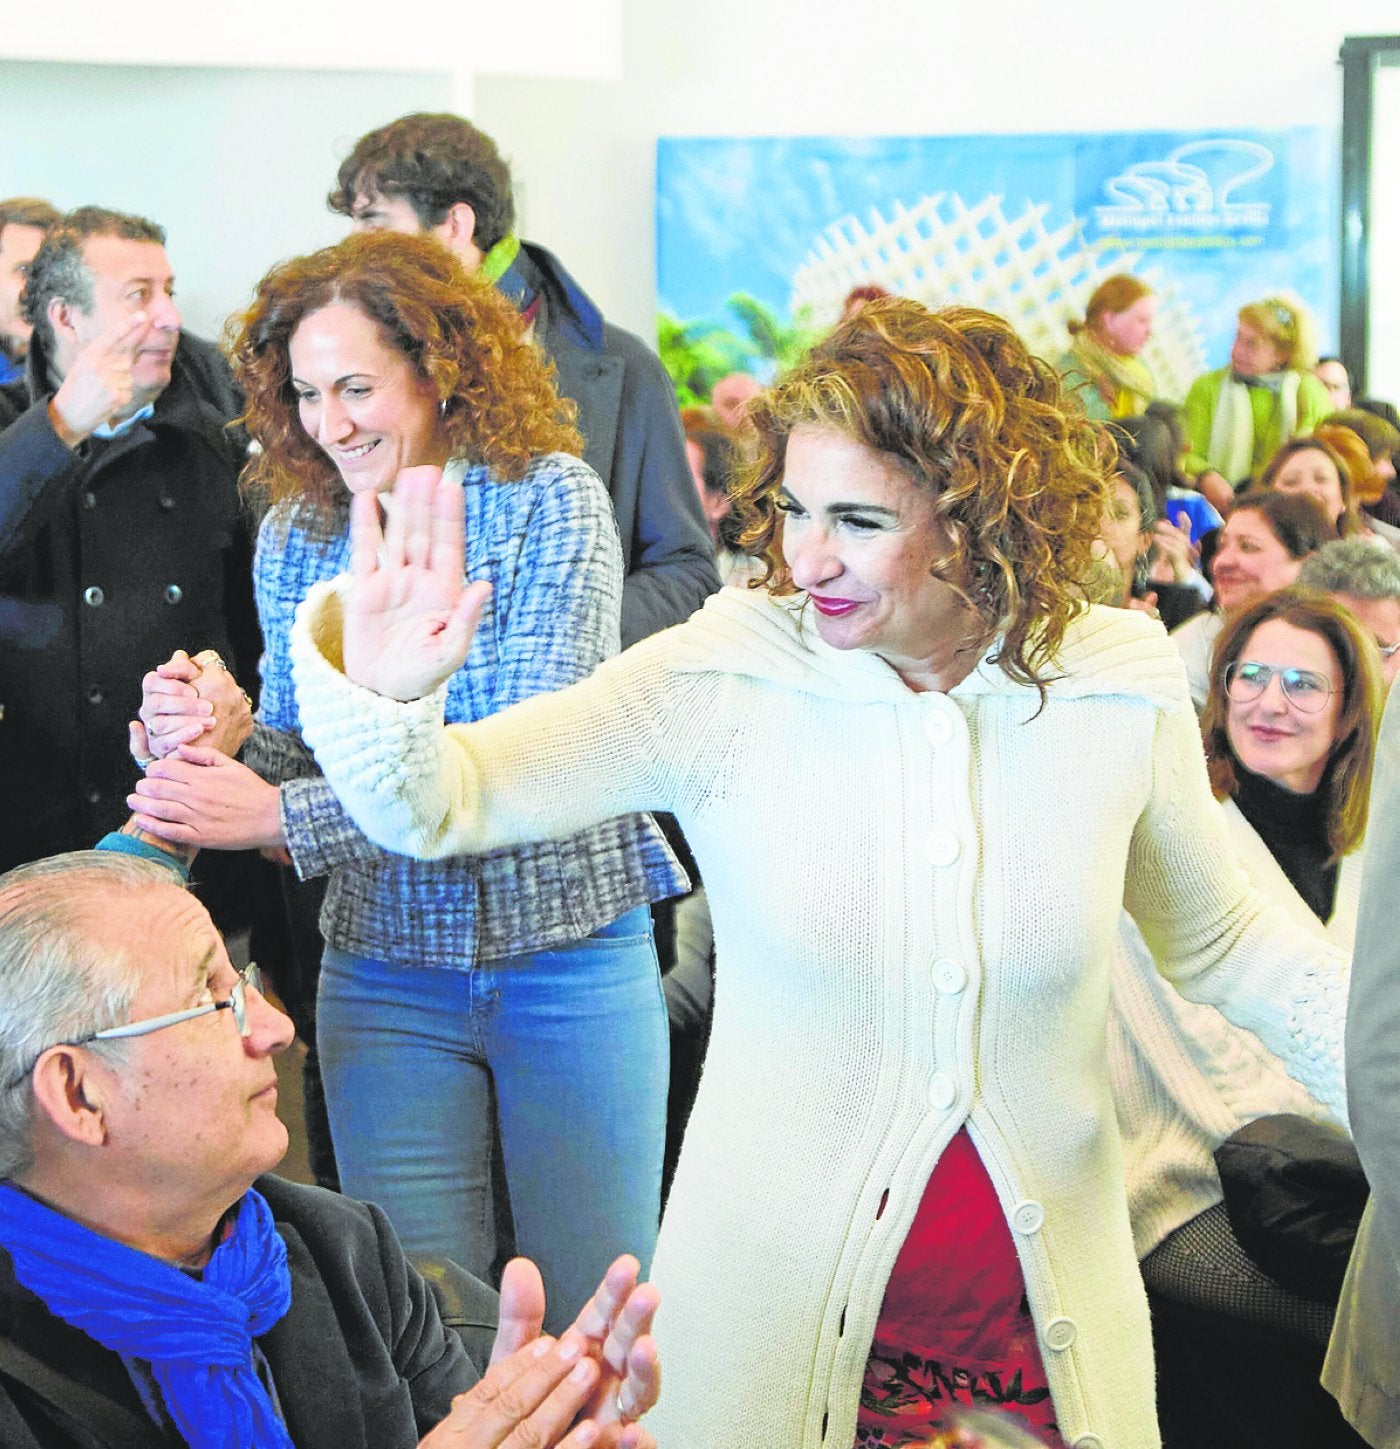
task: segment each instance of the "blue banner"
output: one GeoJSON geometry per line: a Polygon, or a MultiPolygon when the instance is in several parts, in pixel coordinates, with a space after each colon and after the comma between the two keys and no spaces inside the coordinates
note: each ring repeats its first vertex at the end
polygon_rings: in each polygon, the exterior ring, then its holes
{"type": "Polygon", "coordinates": [[[1101,279],[1116,272],[1134,272],[1155,289],[1160,302],[1155,336],[1143,355],[1166,397],[1180,400],[1194,375],[1225,363],[1240,306],[1276,293],[1299,298],[1315,316],[1323,351],[1334,350],[1338,293],[1336,139],[1321,128],[1270,131],[1156,132],[1083,135],[874,138],[663,138],[658,144],[657,244],[660,342],[673,376],[698,396],[724,371],[749,370],[765,380],[836,319],[849,288],[867,282],[932,303],[979,305],[1007,316],[1041,355],[1057,358],[1067,346],[1066,327],[1101,279]]]}

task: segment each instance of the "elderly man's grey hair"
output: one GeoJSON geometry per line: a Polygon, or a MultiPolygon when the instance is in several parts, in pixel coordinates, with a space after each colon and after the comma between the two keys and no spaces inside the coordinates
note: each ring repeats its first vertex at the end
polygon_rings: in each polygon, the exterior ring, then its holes
{"type": "Polygon", "coordinates": [[[1400,558],[1393,549],[1362,538],[1346,538],[1326,542],[1304,561],[1297,582],[1299,586],[1330,594],[1340,593],[1366,600],[1379,600],[1393,597],[1400,598],[1400,558]]]}
{"type": "MultiPolygon", "coordinates": [[[[178,878],[158,864],[111,852],[85,851],[52,856],[0,875],[0,1085],[0,1179],[17,1176],[32,1164],[34,1098],[29,1072],[38,1056],[52,1045],[127,1022],[143,974],[138,941],[118,951],[97,927],[115,897],[159,886],[179,888],[178,878]]],[[[91,1044],[119,1062],[127,1046],[125,1042],[91,1044]]]]}

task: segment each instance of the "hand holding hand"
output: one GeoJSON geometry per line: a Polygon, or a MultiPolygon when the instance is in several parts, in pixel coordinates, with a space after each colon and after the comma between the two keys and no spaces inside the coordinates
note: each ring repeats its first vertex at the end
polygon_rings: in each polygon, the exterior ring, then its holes
{"type": "Polygon", "coordinates": [[[200,743],[228,755],[235,756],[253,730],[251,703],[216,651],[209,648],[192,657],[178,649],[170,660],[143,676],[143,699],[139,713],[148,746],[138,757],[167,758],[182,744],[200,743]]]}
{"type": "Polygon", "coordinates": [[[155,762],[126,799],[138,828],[171,843],[221,849],[261,848],[285,845],[280,820],[280,791],[248,768],[213,749],[181,744],[176,757],[155,762]]]}
{"type": "Polygon", "coordinates": [[[343,661],[346,675],[361,686],[395,699],[411,700],[432,692],[464,664],[491,586],[485,583],[465,584],[464,506],[460,484],[443,479],[439,468],[425,466],[406,469],[400,474],[387,509],[388,523],[381,533],[376,495],[356,494],[351,503],[351,581],[344,597],[343,661]]]}
{"type": "Polygon", "coordinates": [[[50,403],[50,418],[61,440],[71,449],[91,435],[98,426],[130,411],[136,393],[133,372],[134,357],[147,331],[150,319],[145,311],[138,311],[120,319],[80,351],[50,403]]]}

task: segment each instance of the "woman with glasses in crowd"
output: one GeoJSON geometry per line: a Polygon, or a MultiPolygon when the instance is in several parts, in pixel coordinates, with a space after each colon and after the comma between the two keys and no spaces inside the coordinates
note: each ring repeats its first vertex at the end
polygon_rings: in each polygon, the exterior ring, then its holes
{"type": "MultiPolygon", "coordinates": [[[[1213,1153],[1232,1133],[1260,1117],[1286,1113],[1337,1126],[1337,1118],[1287,1075],[1277,1057],[1210,1007],[1188,1002],[1162,984],[1140,931],[1125,918],[1122,953],[1115,963],[1109,1049],[1135,1241],[1157,1328],[1159,1405],[1166,1444],[1205,1449],[1271,1449],[1281,1442],[1359,1444],[1318,1382],[1331,1307],[1280,1287],[1241,1255],[1226,1214],[1213,1153]],[[1229,1372],[1202,1372],[1202,1366],[1229,1361],[1229,1372]]],[[[1271,594],[1228,621],[1215,648],[1203,730],[1210,778],[1242,865],[1287,928],[1351,951],[1356,931],[1362,855],[1383,689],[1376,646],[1349,610],[1323,594],[1293,588],[1271,594]]]]}

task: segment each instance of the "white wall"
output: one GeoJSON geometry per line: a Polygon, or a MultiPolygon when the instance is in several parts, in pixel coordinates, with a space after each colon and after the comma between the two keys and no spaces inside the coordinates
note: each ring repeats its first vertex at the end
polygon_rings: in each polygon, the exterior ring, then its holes
{"type": "MultiPolygon", "coordinates": [[[[1112,0],[1082,0],[1068,8],[1035,0],[868,0],[858,7],[849,0],[720,0],[684,9],[674,0],[623,0],[623,62],[619,80],[607,83],[483,77],[476,87],[476,119],[508,152],[528,189],[527,234],[554,246],[614,320],[653,336],[654,280],[653,202],[655,137],[664,134],[956,134],[1309,125],[1340,126],[1341,80],[1337,56],[1344,36],[1395,32],[1396,0],[1343,0],[1286,6],[1230,0],[1184,0],[1153,12],[1112,0]]],[[[1372,254],[1372,267],[1400,262],[1372,254]]]]}
{"type": "Polygon", "coordinates": [[[449,108],[457,102],[453,81],[444,74],[305,72],[0,62],[0,94],[14,123],[0,127],[0,196],[35,194],[64,209],[91,202],[145,215],[166,226],[179,303],[188,330],[216,337],[227,314],[250,299],[255,283],[273,262],[335,241],[347,226],[324,206],[340,160],[361,133],[409,110],[449,108]]]}
{"type": "Polygon", "coordinates": [[[192,3],[188,0],[144,0],[138,8],[102,0],[66,0],[60,5],[6,5],[0,35],[0,55],[15,59],[116,64],[392,71],[460,72],[468,76],[505,68],[517,74],[555,74],[609,78],[617,75],[620,26],[619,0],[532,0],[528,13],[498,0],[379,0],[242,0],[237,4],[192,3]]]}

